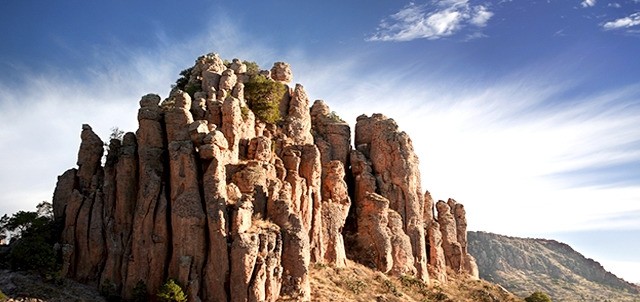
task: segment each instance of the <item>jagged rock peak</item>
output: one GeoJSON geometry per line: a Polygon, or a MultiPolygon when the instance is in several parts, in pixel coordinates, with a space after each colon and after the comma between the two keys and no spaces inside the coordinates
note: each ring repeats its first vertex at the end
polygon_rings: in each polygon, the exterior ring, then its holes
{"type": "Polygon", "coordinates": [[[61,241],[64,276],[105,287],[125,299],[131,299],[141,284],[154,294],[169,277],[184,287],[190,301],[275,301],[281,296],[304,302],[311,299],[309,265],[316,262],[343,268],[355,248],[373,251],[358,260],[392,275],[412,275],[426,282],[447,280],[445,264],[472,275],[475,263],[466,252],[466,213],[461,205],[434,204],[429,194],[422,194],[417,158],[408,135],[400,131],[396,122],[380,114],[358,117],[355,129],[356,151],[351,148],[351,127],[319,99],[310,107],[310,99],[302,85],[286,86],[293,77],[288,63],[276,62],[270,71],[259,71],[255,63],[234,59],[230,62],[213,53],[199,57],[193,66],[183,71],[164,102],[156,93],[142,96],[138,113],[139,130],[111,142],[105,165],[101,165],[104,144],[88,125],[83,125],[77,169],[70,169],[58,178],[53,204],[55,217],[64,227],[61,241]],[[282,94],[256,93],[255,86],[263,84],[282,94]],[[438,218],[434,217],[434,206],[438,208],[438,218]]]}

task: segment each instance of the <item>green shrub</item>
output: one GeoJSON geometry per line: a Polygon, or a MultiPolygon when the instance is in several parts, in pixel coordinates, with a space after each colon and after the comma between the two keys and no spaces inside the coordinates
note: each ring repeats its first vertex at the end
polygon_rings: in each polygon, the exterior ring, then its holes
{"type": "Polygon", "coordinates": [[[259,65],[255,62],[251,61],[243,61],[243,64],[245,64],[247,68],[246,74],[250,76],[255,76],[259,74],[260,69],[259,65]]]}
{"type": "Polygon", "coordinates": [[[105,297],[107,301],[112,302],[116,302],[121,300],[116,285],[110,279],[106,279],[103,283],[100,288],[100,294],[104,297],[105,297]]]}
{"type": "Polygon", "coordinates": [[[12,269],[17,270],[35,270],[42,274],[46,274],[56,270],[56,255],[52,245],[46,243],[42,237],[32,236],[23,236],[23,238],[19,239],[12,248],[9,256],[12,269]]]}
{"type": "Polygon", "coordinates": [[[189,94],[189,95],[193,100],[195,97],[195,93],[198,92],[202,91],[201,82],[202,81],[198,81],[195,83],[188,84],[184,87],[183,91],[189,94]]]}
{"type": "Polygon", "coordinates": [[[183,91],[188,83],[193,67],[189,68],[181,71],[180,74],[181,77],[177,79],[175,84],[173,86],[172,84],[172,88],[177,88],[183,91]]]}
{"type": "Polygon", "coordinates": [[[139,280],[136,284],[133,290],[133,297],[132,301],[135,302],[147,302],[148,300],[148,290],[146,284],[141,280],[139,280]]]}
{"type": "Polygon", "coordinates": [[[158,290],[157,297],[159,301],[164,302],[187,302],[187,297],[184,293],[182,288],[172,279],[170,279],[158,290]]]}
{"type": "Polygon", "coordinates": [[[329,119],[335,122],[345,122],[335,111],[331,111],[329,115],[328,116],[329,119]]]}
{"type": "Polygon", "coordinates": [[[245,85],[244,95],[249,107],[254,113],[258,119],[268,123],[278,123],[281,119],[279,108],[280,101],[282,100],[287,92],[286,86],[284,84],[276,82],[262,75],[258,75],[251,78],[245,85]]]}
{"type": "Polygon", "coordinates": [[[249,111],[251,109],[247,108],[249,107],[243,106],[239,109],[241,109],[241,115],[244,121],[246,121],[248,117],[249,111]]]}
{"type": "Polygon", "coordinates": [[[8,298],[0,289],[0,302],[2,302],[8,300],[8,298]]]}
{"type": "Polygon", "coordinates": [[[351,291],[355,294],[358,295],[363,292],[366,288],[367,284],[361,280],[348,280],[345,282],[345,286],[351,291]]]}
{"type": "Polygon", "coordinates": [[[533,293],[528,297],[524,299],[527,302],[552,302],[552,301],[549,296],[545,293],[538,291],[537,291],[533,293]]]}

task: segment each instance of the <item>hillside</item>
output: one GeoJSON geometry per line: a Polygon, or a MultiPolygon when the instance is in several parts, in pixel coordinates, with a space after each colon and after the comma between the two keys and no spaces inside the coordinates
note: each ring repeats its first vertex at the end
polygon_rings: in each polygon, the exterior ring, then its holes
{"type": "MultiPolygon", "coordinates": [[[[428,302],[432,301],[453,302],[521,302],[522,300],[499,286],[483,280],[472,280],[464,275],[449,274],[451,278],[448,283],[430,287],[418,280],[409,276],[399,277],[388,276],[369,268],[349,260],[347,267],[340,268],[319,264],[315,264],[310,267],[311,301],[326,302],[362,302],[377,301],[398,302],[411,301],[428,302]]],[[[60,279],[55,282],[45,280],[41,277],[25,272],[13,272],[6,270],[0,270],[0,291],[14,299],[6,302],[21,301],[37,302],[42,301],[56,302],[61,301],[109,301],[100,295],[98,290],[90,286],[80,284],[68,279],[60,279]]],[[[278,301],[295,301],[284,297],[278,301]]],[[[3,297],[0,293],[0,302],[3,297]]]]}
{"type": "Polygon", "coordinates": [[[539,290],[547,293],[556,301],[640,301],[640,288],[619,278],[606,270],[596,261],[586,258],[566,244],[552,240],[511,237],[483,232],[468,232],[469,246],[469,251],[476,259],[480,272],[480,278],[500,284],[510,291],[524,298],[534,291],[539,290]]]}

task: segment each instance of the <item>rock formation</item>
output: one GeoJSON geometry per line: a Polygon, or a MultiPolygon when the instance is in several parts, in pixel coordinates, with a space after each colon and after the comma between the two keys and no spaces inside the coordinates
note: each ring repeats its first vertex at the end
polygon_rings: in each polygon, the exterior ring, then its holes
{"type": "MultiPolygon", "coordinates": [[[[410,238],[414,267],[418,278],[428,282],[429,278],[427,270],[426,247],[423,222],[423,198],[421,190],[420,175],[418,168],[418,160],[413,150],[412,142],[406,133],[398,131],[398,127],[395,121],[380,114],[375,114],[369,117],[363,115],[358,117],[355,134],[355,145],[369,161],[372,175],[375,179],[375,191],[389,200],[389,207],[398,213],[402,219],[404,231],[410,238]]],[[[356,195],[356,205],[360,202],[356,195]]]]}
{"type": "MultiPolygon", "coordinates": [[[[462,204],[437,202],[438,217],[433,216],[433,201],[428,193],[422,194],[418,161],[409,138],[393,120],[379,114],[359,117],[355,129],[355,151],[351,146],[351,129],[322,101],[317,101],[309,109],[309,98],[302,85],[297,84],[274,104],[281,114],[279,124],[259,120],[258,109],[244,99],[244,87],[256,76],[247,72],[247,65],[238,59],[226,64],[214,53],[197,59],[165,100],[154,94],[142,96],[138,113],[139,129],[110,142],[103,167],[104,144],[88,125],[83,125],[77,169],[70,169],[59,177],[53,200],[55,219],[65,226],[62,236],[63,276],[94,284],[132,300],[142,286],[153,295],[169,277],[182,286],[190,301],[276,301],[280,296],[299,301],[310,301],[309,264],[318,262],[341,268],[347,266],[347,250],[359,247],[365,252],[357,260],[392,275],[412,275],[426,282],[431,279],[447,282],[446,265],[459,272],[477,276],[475,262],[466,252],[466,217],[462,204]],[[347,247],[346,229],[355,231],[357,245],[347,247]]],[[[270,71],[259,72],[280,83],[290,83],[292,75],[289,65],[278,61],[270,71]]]]}

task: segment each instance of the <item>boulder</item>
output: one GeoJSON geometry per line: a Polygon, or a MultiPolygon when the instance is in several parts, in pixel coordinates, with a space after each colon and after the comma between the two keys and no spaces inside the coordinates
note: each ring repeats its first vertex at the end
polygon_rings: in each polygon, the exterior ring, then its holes
{"type": "Polygon", "coordinates": [[[280,82],[287,83],[291,82],[292,78],[292,72],[289,64],[284,62],[276,62],[273,66],[270,71],[270,75],[273,80],[280,82]]]}

